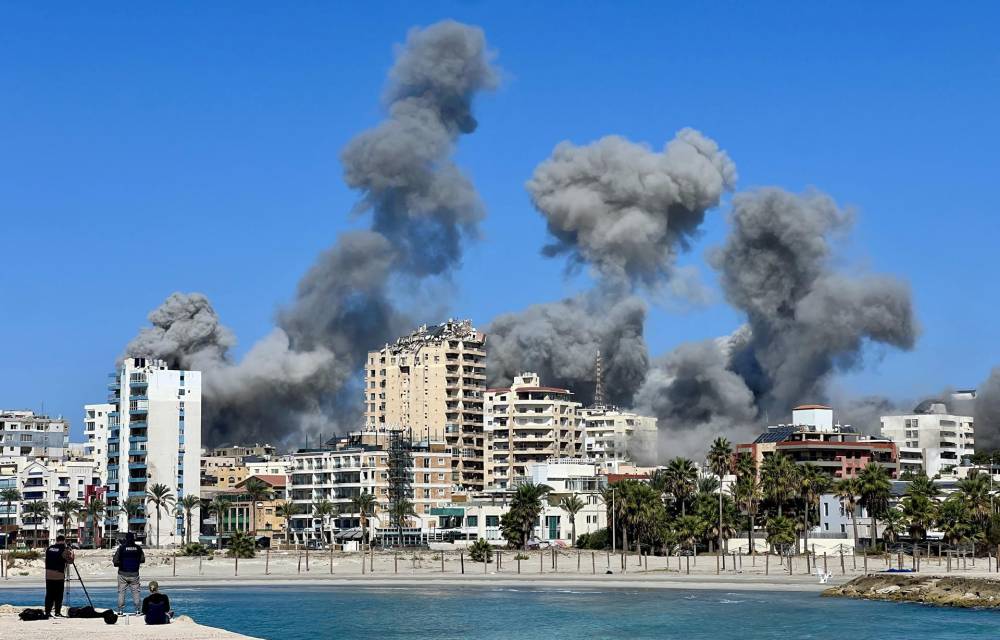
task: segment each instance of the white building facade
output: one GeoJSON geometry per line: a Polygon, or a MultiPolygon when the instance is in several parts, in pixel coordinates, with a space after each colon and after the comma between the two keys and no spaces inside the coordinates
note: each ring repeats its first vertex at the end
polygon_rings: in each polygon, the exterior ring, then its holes
{"type": "MultiPolygon", "coordinates": [[[[165,484],[177,501],[189,493],[198,495],[200,483],[201,428],[201,373],[197,371],[170,370],[164,361],[139,357],[126,358],[119,370],[111,376],[109,400],[115,405],[109,416],[107,500],[116,512],[107,523],[112,532],[130,530],[145,534],[150,541],[156,518],[153,505],[145,503],[148,489],[155,484],[165,484]],[[146,513],[129,519],[121,508],[127,498],[138,498],[144,502],[146,513]]],[[[161,512],[160,544],[171,545],[183,542],[183,517],[161,512]]]]}
{"type": "Polygon", "coordinates": [[[29,410],[0,410],[0,458],[22,458],[49,460],[62,460],[67,453],[69,446],[69,424],[66,420],[37,414],[29,410]]]}
{"type": "Polygon", "coordinates": [[[899,448],[900,472],[925,473],[930,477],[938,475],[945,477],[954,476],[957,468],[962,465],[964,459],[972,456],[975,452],[974,420],[972,416],[953,415],[949,413],[945,402],[933,400],[922,402],[911,414],[881,416],[881,432],[883,436],[892,440],[899,448]]]}
{"type": "Polygon", "coordinates": [[[628,463],[641,462],[648,463],[657,461],[657,419],[621,410],[614,407],[597,406],[581,410],[584,444],[582,456],[604,463],[628,463]]]}
{"type": "Polygon", "coordinates": [[[86,440],[83,446],[82,455],[97,462],[98,477],[102,486],[107,483],[107,441],[109,430],[110,413],[116,410],[116,405],[108,403],[84,405],[84,435],[86,440]]]}

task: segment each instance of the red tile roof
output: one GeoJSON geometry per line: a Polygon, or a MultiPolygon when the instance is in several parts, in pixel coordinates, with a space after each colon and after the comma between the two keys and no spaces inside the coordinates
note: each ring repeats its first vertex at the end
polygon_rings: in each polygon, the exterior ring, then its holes
{"type": "Polygon", "coordinates": [[[286,487],[286,477],[282,475],[261,474],[257,475],[251,476],[237,484],[237,487],[243,486],[251,478],[257,478],[274,487],[286,487]]]}

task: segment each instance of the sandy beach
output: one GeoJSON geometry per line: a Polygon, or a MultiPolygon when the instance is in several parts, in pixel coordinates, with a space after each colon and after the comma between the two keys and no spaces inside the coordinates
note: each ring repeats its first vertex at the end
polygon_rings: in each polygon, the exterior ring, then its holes
{"type": "MultiPolygon", "coordinates": [[[[363,559],[360,553],[287,551],[266,552],[253,559],[236,560],[220,555],[205,557],[175,557],[172,550],[146,550],[147,562],[142,571],[143,584],[154,578],[166,589],[170,586],[293,585],[358,585],[375,586],[438,585],[442,586],[531,584],[556,587],[645,588],[818,591],[864,574],[899,566],[899,558],[851,556],[818,555],[807,571],[806,557],[793,558],[790,572],[786,561],[775,556],[739,556],[726,558],[725,566],[714,554],[699,557],[613,556],[607,553],[566,549],[522,552],[520,562],[515,551],[503,550],[500,560],[485,564],[471,561],[466,553],[455,551],[444,552],[425,550],[398,552],[377,552],[363,559]],[[817,568],[830,574],[827,585],[821,584],[815,573],[817,568]]],[[[117,580],[109,551],[80,551],[76,563],[87,587],[114,586],[117,580]]],[[[985,558],[954,563],[949,573],[946,559],[923,558],[920,574],[975,576],[997,576],[994,562],[985,558]]],[[[42,587],[42,561],[17,560],[0,583],[0,587],[42,587]]],[[[910,568],[911,558],[903,557],[903,567],[910,568]]]]}

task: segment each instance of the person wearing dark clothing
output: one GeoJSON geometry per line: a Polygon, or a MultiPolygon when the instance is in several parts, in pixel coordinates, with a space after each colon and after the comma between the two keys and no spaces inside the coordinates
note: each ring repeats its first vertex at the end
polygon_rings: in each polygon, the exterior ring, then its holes
{"type": "Polygon", "coordinates": [[[113,565],[118,568],[118,605],[119,613],[123,612],[126,589],[131,591],[132,598],[136,613],[140,613],[140,605],[141,585],[139,575],[139,567],[145,560],[144,553],[141,547],[136,543],[134,533],[128,532],[121,544],[117,548],[113,557],[113,565]]]}
{"type": "Polygon", "coordinates": [[[169,623],[171,614],[169,598],[166,595],[159,592],[158,582],[152,580],[148,586],[150,593],[142,602],[141,610],[141,614],[145,616],[145,621],[147,625],[156,625],[169,623]]]}
{"type": "Polygon", "coordinates": [[[62,604],[64,592],[66,565],[72,563],[74,558],[73,553],[67,546],[63,535],[58,535],[55,543],[47,548],[45,554],[45,577],[46,587],[44,608],[46,617],[50,616],[54,610],[56,617],[62,617],[62,604]]]}

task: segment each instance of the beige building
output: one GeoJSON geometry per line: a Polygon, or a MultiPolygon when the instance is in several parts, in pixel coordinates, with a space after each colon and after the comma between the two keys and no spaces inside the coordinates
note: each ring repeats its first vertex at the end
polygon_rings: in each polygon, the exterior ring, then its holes
{"type": "Polygon", "coordinates": [[[472,326],[469,320],[449,321],[440,325],[424,326],[377,351],[369,352],[365,376],[365,417],[368,428],[402,428],[411,430],[414,440],[443,441],[453,450],[453,482],[474,490],[484,488],[483,453],[483,394],[485,390],[485,335],[472,326]]]}
{"type": "Polygon", "coordinates": [[[517,479],[527,476],[528,466],[533,463],[540,463],[555,459],[580,457],[583,443],[582,420],[579,414],[581,404],[572,400],[572,392],[565,389],[542,386],[536,373],[523,373],[515,378],[511,388],[496,388],[487,390],[484,397],[485,415],[484,431],[487,440],[485,463],[487,486],[498,488],[513,488],[517,479]]]}
{"type": "MultiPolygon", "coordinates": [[[[389,429],[368,429],[339,439],[332,448],[302,450],[292,455],[293,463],[288,499],[299,506],[300,512],[292,521],[293,539],[298,542],[322,538],[329,542],[331,535],[360,526],[359,515],[352,510],[351,499],[363,492],[376,496],[377,504],[370,526],[379,527],[386,525],[389,502],[389,429]],[[313,505],[322,500],[332,501],[338,513],[324,522],[313,514],[313,505]]],[[[444,442],[413,442],[410,452],[413,463],[411,480],[412,496],[410,500],[418,517],[429,514],[432,508],[451,501],[452,452],[444,442]]]]}
{"type": "Polygon", "coordinates": [[[608,406],[595,406],[580,410],[583,426],[584,438],[583,456],[616,469],[616,464],[635,462],[653,463],[657,461],[657,418],[647,417],[608,406]]]}
{"type": "Polygon", "coordinates": [[[219,493],[231,500],[228,511],[224,514],[221,528],[223,535],[239,532],[251,533],[255,526],[257,536],[264,536],[276,541],[287,541],[286,522],[277,514],[278,506],[286,502],[286,478],[282,475],[256,475],[251,477],[258,479],[268,486],[270,493],[268,499],[253,503],[244,491],[248,478],[238,482],[236,486],[219,493]]]}
{"type": "Polygon", "coordinates": [[[224,490],[234,488],[251,474],[249,469],[240,463],[238,458],[227,456],[206,456],[201,459],[201,471],[200,484],[202,490],[224,490]]]}

